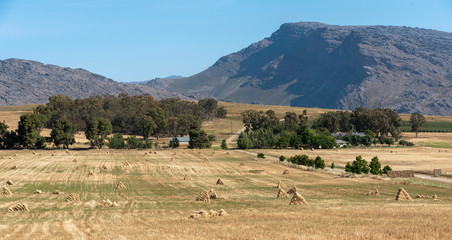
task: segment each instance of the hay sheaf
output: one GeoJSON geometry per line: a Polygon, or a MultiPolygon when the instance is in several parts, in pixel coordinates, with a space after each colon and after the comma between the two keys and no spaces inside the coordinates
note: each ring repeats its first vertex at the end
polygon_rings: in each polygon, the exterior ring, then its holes
{"type": "Polygon", "coordinates": [[[106,207],[116,207],[120,206],[115,202],[110,201],[112,200],[106,199],[108,200],[103,200],[103,206],[106,207]]]}
{"type": "Polygon", "coordinates": [[[108,168],[104,163],[102,166],[102,169],[107,170],[108,168]]]}
{"type": "Polygon", "coordinates": [[[285,175],[289,174],[289,170],[285,170],[283,173],[283,175],[285,175]]]}
{"type": "Polygon", "coordinates": [[[117,184],[116,188],[121,189],[127,188],[126,187],[121,181],[117,184]]]}
{"type": "Polygon", "coordinates": [[[10,169],[15,170],[19,168],[15,165],[10,169]]]}
{"type": "Polygon", "coordinates": [[[201,192],[195,200],[195,202],[210,202],[210,199],[209,192],[205,190],[201,192]]]}
{"type": "Polygon", "coordinates": [[[416,198],[421,198],[434,199],[438,199],[438,196],[436,194],[431,196],[429,196],[421,195],[417,194],[416,198]]]}
{"type": "Polygon", "coordinates": [[[212,187],[208,192],[208,195],[210,199],[217,199],[219,198],[216,192],[212,187]]]}
{"type": "Polygon", "coordinates": [[[8,179],[6,182],[7,185],[14,185],[14,183],[10,180],[8,179]]]}
{"type": "Polygon", "coordinates": [[[223,181],[219,178],[216,183],[216,185],[224,185],[223,181]]]}
{"type": "Polygon", "coordinates": [[[297,189],[295,186],[293,187],[286,192],[289,194],[293,194],[297,193],[297,189]]]}
{"type": "Polygon", "coordinates": [[[8,208],[8,211],[12,212],[21,211],[29,211],[29,208],[27,204],[25,203],[18,203],[16,206],[8,208]]]}
{"type": "Polygon", "coordinates": [[[287,188],[287,186],[281,181],[279,181],[276,187],[277,188],[287,188]]]}
{"type": "Polygon", "coordinates": [[[398,192],[395,200],[407,200],[411,201],[412,199],[411,197],[405,189],[401,188],[400,188],[398,192]]]}
{"type": "Polygon", "coordinates": [[[90,170],[88,174],[88,176],[94,176],[94,173],[90,170]]]}
{"type": "Polygon", "coordinates": [[[189,175],[185,175],[184,178],[184,180],[191,180],[191,177],[189,175]]]}
{"type": "Polygon", "coordinates": [[[9,188],[5,187],[3,187],[1,194],[4,195],[13,195],[9,188]]]}
{"type": "Polygon", "coordinates": [[[281,188],[282,189],[279,189],[277,196],[277,198],[287,198],[289,197],[285,190],[281,188]]]}
{"type": "Polygon", "coordinates": [[[220,217],[227,216],[228,214],[225,210],[221,209],[218,211],[211,210],[209,211],[205,211],[203,210],[195,212],[189,216],[189,219],[207,218],[220,217]]]}
{"type": "Polygon", "coordinates": [[[290,205],[300,205],[307,204],[307,202],[299,193],[295,192],[289,204],[290,205]]]}
{"type": "Polygon", "coordinates": [[[66,199],[67,202],[80,202],[80,199],[78,195],[73,193],[70,193],[68,197],[66,199]]]}
{"type": "Polygon", "coordinates": [[[54,190],[53,193],[53,194],[60,195],[61,193],[63,193],[58,190],[54,190]]]}
{"type": "Polygon", "coordinates": [[[43,192],[41,190],[37,189],[33,192],[36,194],[41,194],[43,192]]]}
{"type": "Polygon", "coordinates": [[[374,188],[370,190],[367,194],[367,196],[378,196],[380,195],[378,190],[375,186],[374,188]]]}
{"type": "Polygon", "coordinates": [[[72,162],[77,162],[77,159],[73,159],[72,162]]]}
{"type": "Polygon", "coordinates": [[[241,167],[246,166],[244,162],[242,162],[238,165],[241,167]]]}

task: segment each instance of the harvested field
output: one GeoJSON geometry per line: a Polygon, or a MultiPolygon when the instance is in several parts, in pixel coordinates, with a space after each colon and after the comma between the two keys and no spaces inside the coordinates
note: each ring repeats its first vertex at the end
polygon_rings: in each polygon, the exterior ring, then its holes
{"type": "MultiPolygon", "coordinates": [[[[8,186],[15,195],[9,196],[2,195],[0,205],[0,234],[3,239],[201,239],[275,239],[338,239],[385,239],[402,238],[425,239],[445,239],[452,234],[452,185],[416,179],[394,179],[365,177],[345,178],[327,171],[305,171],[298,169],[290,169],[290,174],[281,175],[288,166],[268,159],[254,161],[243,153],[206,150],[195,151],[179,149],[177,155],[179,160],[170,162],[173,151],[159,150],[158,154],[148,154],[149,161],[143,161],[143,152],[135,150],[108,150],[110,154],[97,150],[72,151],[70,155],[61,150],[55,150],[55,156],[49,157],[51,152],[40,150],[37,155],[28,150],[0,151],[0,181],[11,180],[15,185],[8,186]],[[289,206],[291,198],[276,198],[278,181],[284,182],[288,186],[297,186],[308,205],[289,206]],[[437,195],[440,201],[424,198],[416,198],[411,201],[395,201],[397,190],[402,186],[409,194],[428,196],[437,195]],[[208,190],[215,186],[217,198],[207,202],[193,202],[202,191],[209,195],[208,190]],[[19,203],[26,203],[30,212],[7,212],[19,203]],[[199,214],[201,208],[210,217],[202,217],[195,220],[187,218],[195,211],[199,214]],[[365,193],[376,186],[380,194],[379,198],[367,197],[365,193]],[[69,193],[76,194],[81,201],[76,203],[66,202],[69,193]],[[225,209],[229,215],[221,217],[219,209],[225,209]],[[116,203],[118,207],[104,207],[103,198],[108,205],[116,203]],[[89,170],[96,169],[95,176],[88,176],[89,170]],[[215,185],[219,177],[226,185],[215,185]],[[184,175],[189,175],[192,181],[183,181],[184,175]],[[7,158],[16,153],[20,155],[12,160],[7,158]],[[258,175],[249,169],[262,169],[258,175]],[[128,188],[115,188],[121,182],[128,188]],[[16,170],[10,171],[13,165],[21,166],[16,170]],[[71,162],[76,154],[79,163],[71,162]],[[36,189],[42,190],[42,194],[33,194],[36,189]],[[51,194],[57,188],[62,194],[51,194]],[[104,164],[109,170],[100,170],[104,164]],[[247,167],[238,166],[242,161],[247,167]],[[209,158],[211,162],[205,162],[205,157],[209,158]],[[210,233],[205,237],[199,233],[210,233]],[[78,165],[80,170],[73,171],[78,165]],[[392,230],[397,224],[397,231],[392,230]],[[131,163],[127,167],[124,162],[131,163]]],[[[317,149],[314,153],[323,152],[317,149]]]]}

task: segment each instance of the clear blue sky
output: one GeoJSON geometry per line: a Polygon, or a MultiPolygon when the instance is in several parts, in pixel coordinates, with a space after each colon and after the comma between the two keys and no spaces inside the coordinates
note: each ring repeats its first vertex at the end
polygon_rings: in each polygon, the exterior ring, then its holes
{"type": "Polygon", "coordinates": [[[239,50],[270,35],[285,22],[313,21],[339,25],[390,25],[419,27],[452,32],[452,0],[332,0],[328,1],[316,0],[189,0],[78,0],[74,1],[54,0],[0,0],[0,59],[19,58],[34,60],[66,67],[83,68],[118,81],[139,81],[171,75],[189,76],[204,70],[210,66],[220,57],[239,50]]]}

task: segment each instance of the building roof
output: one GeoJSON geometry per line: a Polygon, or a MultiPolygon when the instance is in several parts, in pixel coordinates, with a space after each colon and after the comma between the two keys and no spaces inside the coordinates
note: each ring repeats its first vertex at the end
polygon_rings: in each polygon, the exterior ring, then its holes
{"type": "Polygon", "coordinates": [[[177,138],[179,142],[189,142],[190,138],[191,137],[175,137],[177,138]]]}

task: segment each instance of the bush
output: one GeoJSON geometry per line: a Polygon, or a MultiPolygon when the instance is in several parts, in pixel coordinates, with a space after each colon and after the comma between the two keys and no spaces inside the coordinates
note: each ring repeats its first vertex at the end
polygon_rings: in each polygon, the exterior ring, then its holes
{"type": "Polygon", "coordinates": [[[137,149],[142,147],[141,141],[135,136],[131,136],[127,138],[127,145],[129,149],[137,149]]]}
{"type": "Polygon", "coordinates": [[[400,140],[399,143],[399,145],[406,146],[413,146],[416,145],[412,142],[411,142],[404,140],[400,140]]]}
{"type": "Polygon", "coordinates": [[[122,134],[118,133],[115,133],[113,137],[109,138],[108,139],[108,147],[112,149],[124,149],[125,147],[125,140],[122,134]]]}
{"type": "Polygon", "coordinates": [[[345,171],[348,172],[352,173],[361,174],[363,173],[368,174],[370,170],[370,169],[367,164],[367,161],[360,156],[357,156],[355,160],[352,164],[348,163],[346,165],[345,171]]]}
{"type": "Polygon", "coordinates": [[[259,153],[258,152],[257,157],[260,158],[264,159],[265,157],[264,153],[259,153]]]}
{"type": "Polygon", "coordinates": [[[178,137],[174,137],[170,140],[169,145],[169,147],[172,148],[178,148],[180,144],[178,139],[176,138],[178,137]]]}
{"type": "Polygon", "coordinates": [[[151,149],[153,145],[153,141],[151,140],[145,140],[143,144],[142,142],[142,148],[145,149],[151,149]]]}
{"type": "Polygon", "coordinates": [[[386,174],[390,171],[392,171],[392,168],[388,165],[386,165],[383,169],[383,173],[386,174]]]}
{"type": "Polygon", "coordinates": [[[208,135],[208,137],[209,141],[214,142],[212,141],[216,141],[216,136],[212,134],[208,135]]]}
{"type": "Polygon", "coordinates": [[[315,168],[319,168],[323,169],[325,168],[325,164],[323,159],[319,156],[317,156],[314,161],[314,164],[315,168]]]}
{"type": "Polygon", "coordinates": [[[225,139],[222,140],[221,149],[226,150],[228,150],[228,147],[225,139]]]}
{"type": "Polygon", "coordinates": [[[279,157],[279,159],[282,163],[283,162],[286,160],[286,157],[282,155],[279,157]]]}
{"type": "Polygon", "coordinates": [[[335,164],[336,163],[332,162],[331,167],[331,169],[334,169],[335,168],[335,164]]]}

